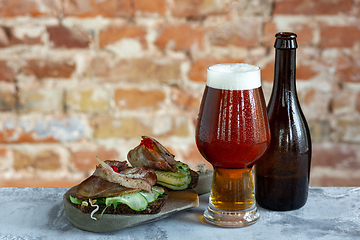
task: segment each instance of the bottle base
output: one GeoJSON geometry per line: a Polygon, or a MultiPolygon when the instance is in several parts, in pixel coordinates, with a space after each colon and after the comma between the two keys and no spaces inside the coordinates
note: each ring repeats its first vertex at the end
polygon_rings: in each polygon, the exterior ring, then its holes
{"type": "Polygon", "coordinates": [[[226,211],[217,209],[209,205],[207,209],[205,210],[204,215],[205,220],[209,223],[220,227],[229,227],[227,228],[244,227],[250,225],[256,222],[260,217],[260,213],[257,209],[256,205],[255,205],[249,209],[244,210],[240,211],[226,211]]]}
{"type": "Polygon", "coordinates": [[[259,207],[272,211],[284,211],[282,212],[288,211],[292,211],[300,209],[305,206],[306,203],[304,203],[293,205],[287,205],[289,204],[285,202],[284,204],[268,204],[260,203],[258,202],[259,207]]]}
{"type": "Polygon", "coordinates": [[[305,199],[304,197],[298,196],[296,200],[289,198],[265,198],[262,196],[256,196],[258,206],[265,209],[273,211],[290,211],[297,210],[305,206],[307,201],[307,193],[304,193],[305,199]]]}

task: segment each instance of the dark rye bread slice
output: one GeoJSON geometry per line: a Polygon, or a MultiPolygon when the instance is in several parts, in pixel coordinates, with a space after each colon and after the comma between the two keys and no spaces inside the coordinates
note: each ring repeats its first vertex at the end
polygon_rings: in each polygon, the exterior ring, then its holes
{"type": "MultiPolygon", "coordinates": [[[[160,212],[168,197],[168,192],[166,189],[166,194],[164,197],[160,197],[156,200],[153,202],[149,203],[147,208],[144,210],[140,211],[136,211],[130,208],[128,205],[124,204],[118,204],[116,208],[115,209],[113,205],[111,205],[106,208],[105,204],[99,204],[99,210],[95,213],[99,214],[102,213],[105,208],[107,209],[105,210],[104,214],[155,214],[160,212]]],[[[96,209],[93,207],[89,204],[88,206],[83,206],[80,204],[72,204],[75,206],[79,208],[82,212],[87,214],[91,214],[92,211],[96,209]]]]}
{"type": "Polygon", "coordinates": [[[195,188],[198,184],[199,178],[199,174],[196,172],[190,169],[191,181],[188,187],[190,189],[191,189],[195,188]]]}

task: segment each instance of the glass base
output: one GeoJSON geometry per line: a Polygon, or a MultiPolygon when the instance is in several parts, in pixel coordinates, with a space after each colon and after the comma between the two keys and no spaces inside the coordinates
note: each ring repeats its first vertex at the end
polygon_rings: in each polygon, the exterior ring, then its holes
{"type": "Polygon", "coordinates": [[[252,208],[240,211],[226,211],[217,209],[210,205],[209,205],[207,209],[205,210],[204,215],[205,220],[209,223],[215,225],[222,227],[244,227],[252,224],[256,222],[260,217],[260,213],[257,209],[256,205],[255,204],[252,208]]]}

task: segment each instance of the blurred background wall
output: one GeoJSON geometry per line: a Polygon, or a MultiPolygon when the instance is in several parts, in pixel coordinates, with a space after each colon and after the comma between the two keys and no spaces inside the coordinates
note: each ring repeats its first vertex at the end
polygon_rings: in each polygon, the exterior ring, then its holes
{"type": "Polygon", "coordinates": [[[311,128],[313,147],[311,186],[360,186],[360,0],[134,0],[0,0],[0,186],[38,186],[69,187],[78,183],[94,171],[96,158],[125,160],[128,151],[139,144],[141,135],[153,136],[161,142],[182,161],[194,168],[200,163],[205,162],[198,152],[194,140],[194,132],[199,104],[204,87],[207,65],[224,62],[244,62],[259,65],[262,70],[262,81],[266,99],[270,96],[273,78],[274,51],[273,46],[275,33],[281,31],[292,31],[298,34],[297,69],[297,88],[302,107],[311,128]]]}

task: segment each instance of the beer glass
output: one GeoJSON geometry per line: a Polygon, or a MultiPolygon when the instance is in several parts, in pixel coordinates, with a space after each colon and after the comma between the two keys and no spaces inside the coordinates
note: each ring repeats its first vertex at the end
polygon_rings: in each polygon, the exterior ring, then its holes
{"type": "Polygon", "coordinates": [[[257,221],[261,215],[257,209],[254,194],[254,187],[252,175],[252,167],[265,152],[270,144],[270,132],[264,97],[261,86],[260,68],[256,66],[242,63],[234,63],[230,64],[218,64],[207,67],[207,80],[200,107],[196,129],[196,143],[199,151],[206,160],[211,163],[214,169],[212,184],[208,208],[204,213],[205,220],[212,224],[224,227],[240,227],[249,225],[257,221]]]}

